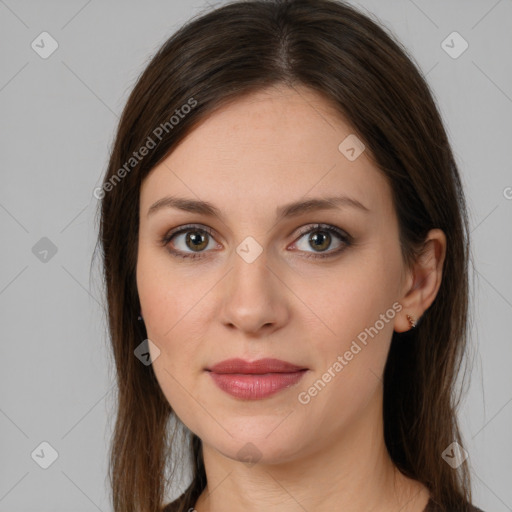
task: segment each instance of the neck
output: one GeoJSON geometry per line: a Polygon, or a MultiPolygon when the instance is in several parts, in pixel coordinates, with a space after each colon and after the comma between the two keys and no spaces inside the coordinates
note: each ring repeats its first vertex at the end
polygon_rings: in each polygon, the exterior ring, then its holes
{"type": "Polygon", "coordinates": [[[397,470],[388,454],[383,437],[382,404],[382,393],[376,393],[360,417],[342,432],[335,432],[321,440],[312,440],[314,446],[305,447],[287,461],[250,464],[228,458],[211,446],[203,442],[203,454],[208,484],[195,505],[196,512],[215,512],[232,511],[259,512],[273,510],[281,512],[296,512],[300,510],[323,512],[338,510],[346,512],[397,512],[423,512],[429,498],[428,490],[420,483],[406,477],[397,470]]]}

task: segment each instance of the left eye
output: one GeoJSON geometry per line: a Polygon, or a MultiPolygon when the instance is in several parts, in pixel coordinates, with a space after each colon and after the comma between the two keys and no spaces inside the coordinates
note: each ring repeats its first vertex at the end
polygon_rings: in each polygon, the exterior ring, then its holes
{"type": "Polygon", "coordinates": [[[336,227],[328,225],[317,225],[304,232],[302,232],[298,242],[294,244],[302,251],[309,252],[308,248],[313,247],[316,249],[312,252],[317,254],[308,255],[307,257],[325,257],[332,256],[339,253],[346,246],[350,245],[350,237],[336,227]],[[333,234],[340,242],[336,249],[326,252],[332,244],[333,234]],[[300,241],[304,238],[304,244],[301,248],[300,241]],[[309,235],[306,239],[305,235],[309,235]],[[320,254],[325,252],[327,254],[320,254]]]}

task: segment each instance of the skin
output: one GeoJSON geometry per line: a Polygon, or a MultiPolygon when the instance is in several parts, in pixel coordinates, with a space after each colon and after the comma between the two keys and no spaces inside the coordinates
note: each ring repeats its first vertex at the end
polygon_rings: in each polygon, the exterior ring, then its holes
{"type": "Polygon", "coordinates": [[[425,254],[412,269],[405,266],[399,247],[398,223],[387,181],[370,159],[367,150],[351,162],[337,146],[354,131],[323,98],[307,88],[276,86],[233,101],[203,120],[143,182],[140,199],[140,227],[137,269],[137,285],[148,337],[161,352],[152,351],[153,368],[165,396],[182,422],[202,440],[208,484],[194,507],[198,512],[245,511],[342,511],[422,512],[430,496],[425,486],[400,474],[393,464],[384,445],[382,413],[382,378],[393,331],[402,332],[411,328],[406,313],[418,319],[434,300],[441,282],[447,239],[438,228],[428,234],[425,254]],[[243,400],[224,393],[214,383],[204,368],[233,356],[252,361],[266,356],[281,359],[309,368],[299,383],[262,400],[243,400]],[[307,391],[366,328],[371,326],[396,303],[402,308],[306,405],[297,400],[300,392],[307,391]],[[344,194],[358,200],[371,211],[367,213],[351,207],[313,211],[276,222],[276,207],[298,200],[344,194]],[[149,207],[167,194],[210,202],[221,210],[223,219],[166,207],[148,216],[149,207]],[[323,244],[332,255],[342,246],[343,251],[329,258],[307,258],[321,253],[298,228],[309,227],[317,234],[316,222],[335,226],[353,236],[353,243],[347,246],[335,234],[323,244]],[[193,222],[190,235],[207,226],[213,230],[197,259],[174,257],[168,247],[195,255],[193,243],[186,244],[185,234],[177,235],[166,247],[159,242],[170,230],[193,222]],[[262,247],[262,253],[250,264],[235,251],[249,235],[262,247]],[[253,463],[244,461],[242,447],[252,455],[253,463]]]}

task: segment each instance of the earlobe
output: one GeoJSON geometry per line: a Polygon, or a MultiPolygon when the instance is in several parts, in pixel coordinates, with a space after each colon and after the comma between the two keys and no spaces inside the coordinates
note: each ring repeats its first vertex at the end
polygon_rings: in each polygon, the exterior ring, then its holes
{"type": "Polygon", "coordinates": [[[394,327],[394,331],[399,333],[414,329],[416,327],[419,320],[414,314],[405,313],[404,315],[397,316],[394,327]],[[404,317],[405,314],[405,319],[404,317]]]}

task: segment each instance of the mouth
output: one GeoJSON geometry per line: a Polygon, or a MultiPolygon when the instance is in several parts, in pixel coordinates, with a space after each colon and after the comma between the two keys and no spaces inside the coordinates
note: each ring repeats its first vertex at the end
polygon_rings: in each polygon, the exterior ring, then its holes
{"type": "Polygon", "coordinates": [[[309,369],[281,360],[268,358],[250,362],[238,358],[223,361],[205,369],[212,378],[215,384],[223,391],[237,398],[248,400],[263,399],[271,396],[298,383],[309,369]]]}

